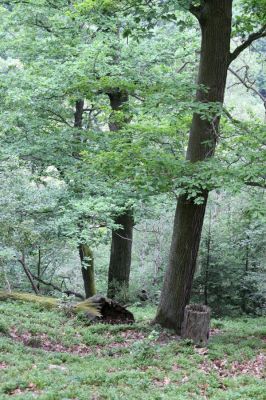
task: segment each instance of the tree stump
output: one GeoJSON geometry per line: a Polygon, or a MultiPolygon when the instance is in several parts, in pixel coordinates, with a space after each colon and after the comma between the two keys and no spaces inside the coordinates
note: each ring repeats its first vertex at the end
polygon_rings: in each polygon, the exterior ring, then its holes
{"type": "Polygon", "coordinates": [[[181,337],[193,340],[195,344],[200,345],[206,345],[208,341],[209,337],[210,315],[210,308],[204,305],[196,304],[191,304],[186,306],[184,316],[184,318],[181,329],[181,337]]]}
{"type": "MultiPolygon", "coordinates": [[[[88,299],[83,302],[84,303],[88,302],[98,310],[101,316],[94,315],[89,312],[87,315],[88,319],[92,322],[101,322],[111,324],[130,324],[135,322],[134,315],[128,310],[117,302],[113,300],[100,295],[94,295],[88,299]]],[[[83,303],[78,303],[81,304],[83,303]]]]}

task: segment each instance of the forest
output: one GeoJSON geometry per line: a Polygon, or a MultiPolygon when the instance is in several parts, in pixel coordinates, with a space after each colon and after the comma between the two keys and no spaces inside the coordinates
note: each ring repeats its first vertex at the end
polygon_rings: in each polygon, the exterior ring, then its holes
{"type": "Polygon", "coordinates": [[[0,0],[0,379],[0,399],[81,400],[164,399],[191,400],[265,400],[266,294],[265,246],[266,242],[266,173],[266,0],[0,0]]]}

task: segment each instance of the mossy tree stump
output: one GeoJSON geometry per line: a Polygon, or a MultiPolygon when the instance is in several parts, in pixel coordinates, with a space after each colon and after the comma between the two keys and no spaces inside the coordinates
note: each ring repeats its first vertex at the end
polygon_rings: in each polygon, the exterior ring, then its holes
{"type": "Polygon", "coordinates": [[[191,304],[186,306],[184,314],[184,318],[181,329],[181,334],[182,338],[185,338],[193,340],[195,344],[200,345],[206,345],[208,341],[209,337],[210,317],[210,308],[204,305],[196,304],[191,304]]]}

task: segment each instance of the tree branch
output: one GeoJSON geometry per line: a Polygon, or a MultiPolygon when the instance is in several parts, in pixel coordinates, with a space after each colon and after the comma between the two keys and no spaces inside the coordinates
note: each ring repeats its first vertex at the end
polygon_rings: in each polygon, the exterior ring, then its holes
{"type": "Polygon", "coordinates": [[[266,37],[266,24],[264,24],[260,30],[249,35],[249,36],[246,41],[245,41],[233,51],[230,55],[230,59],[229,64],[233,61],[247,48],[255,41],[263,37],[266,37]]]}
{"type": "Polygon", "coordinates": [[[201,19],[202,6],[195,6],[191,4],[189,8],[189,10],[191,13],[192,14],[199,20],[201,19]]]}
{"type": "Polygon", "coordinates": [[[18,262],[21,264],[26,275],[31,284],[32,288],[37,296],[39,293],[38,289],[33,280],[33,276],[31,272],[27,266],[25,260],[25,256],[23,252],[22,255],[21,259],[18,259],[18,262]]]}
{"type": "Polygon", "coordinates": [[[74,295],[76,297],[84,300],[84,296],[79,293],[73,292],[75,291],[67,290],[64,291],[59,287],[50,282],[47,282],[33,274],[31,274],[34,279],[39,282],[47,286],[50,286],[55,290],[68,295],[74,295]]]}
{"type": "Polygon", "coordinates": [[[261,101],[262,100],[266,110],[266,99],[259,91],[255,89],[252,83],[248,80],[248,76],[246,71],[246,78],[244,79],[235,71],[233,69],[229,68],[229,71],[245,86],[248,90],[252,90],[256,95],[260,97],[261,101]]]}

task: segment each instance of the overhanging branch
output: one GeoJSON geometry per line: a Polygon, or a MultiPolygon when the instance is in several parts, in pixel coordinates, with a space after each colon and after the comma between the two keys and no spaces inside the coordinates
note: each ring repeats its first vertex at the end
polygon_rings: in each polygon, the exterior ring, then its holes
{"type": "Polygon", "coordinates": [[[260,30],[249,35],[249,36],[246,41],[245,41],[233,51],[230,55],[230,63],[233,61],[247,48],[255,41],[263,37],[266,37],[266,24],[264,24],[260,30]]]}

